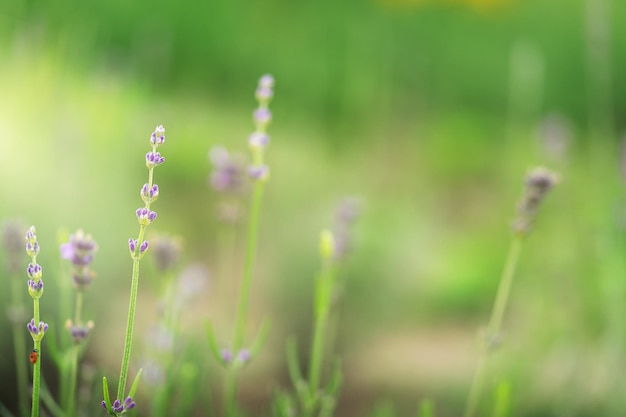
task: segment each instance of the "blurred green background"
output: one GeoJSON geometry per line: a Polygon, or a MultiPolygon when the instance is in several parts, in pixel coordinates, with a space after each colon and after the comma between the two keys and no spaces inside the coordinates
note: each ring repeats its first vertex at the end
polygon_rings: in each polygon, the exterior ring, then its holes
{"type": "MultiPolygon", "coordinates": [[[[257,80],[265,72],[276,77],[271,146],[266,154],[272,173],[262,209],[259,251],[249,332],[251,336],[265,315],[275,323],[267,347],[244,373],[240,402],[253,415],[268,415],[273,390],[287,384],[284,355],[284,337],[295,333],[303,349],[309,342],[313,278],[318,268],[317,240],[320,230],[332,226],[334,209],[345,195],[358,197],[363,210],[353,232],[353,250],[341,271],[345,283],[337,310],[335,350],[343,360],[345,380],[336,415],[356,416],[414,415],[418,400],[431,397],[439,416],[458,416],[463,408],[476,358],[476,331],[487,320],[510,239],[510,226],[528,168],[542,164],[560,173],[561,183],[543,206],[538,223],[524,248],[505,323],[505,342],[488,377],[486,404],[498,379],[511,382],[513,416],[619,415],[623,410],[626,295],[625,243],[626,205],[620,136],[626,122],[626,85],[620,76],[626,69],[626,3],[616,0],[514,0],[242,1],[42,1],[4,0],[0,2],[0,219],[20,219],[37,227],[46,284],[41,317],[55,325],[60,287],[57,231],[85,229],[101,246],[93,266],[99,276],[88,295],[87,315],[97,323],[85,359],[110,376],[119,372],[131,266],[126,240],[138,232],[133,210],[142,204],[137,193],[147,178],[143,160],[154,125],[166,127],[165,164],[155,172],[162,195],[154,207],[159,216],[149,232],[182,236],[185,242],[184,263],[201,263],[212,273],[208,286],[184,314],[187,342],[210,383],[198,387],[198,392],[216,391],[220,380],[208,354],[201,323],[210,316],[226,341],[234,309],[232,286],[239,279],[238,266],[225,274],[215,211],[221,197],[208,186],[208,149],[218,144],[245,155],[257,80]]],[[[159,277],[148,264],[141,279],[135,354],[139,360],[146,329],[154,321],[159,277]]],[[[8,323],[2,319],[0,401],[14,407],[12,346],[8,323]]],[[[233,259],[242,259],[244,226],[236,226],[237,244],[233,259]]],[[[8,305],[8,292],[0,291],[3,306],[8,305]]]]}

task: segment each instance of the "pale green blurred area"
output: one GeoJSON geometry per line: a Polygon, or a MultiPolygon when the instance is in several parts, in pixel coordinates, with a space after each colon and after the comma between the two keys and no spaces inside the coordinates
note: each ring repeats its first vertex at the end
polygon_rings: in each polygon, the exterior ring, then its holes
{"type": "MultiPolygon", "coordinates": [[[[144,157],[154,125],[166,126],[165,163],[154,172],[162,194],[153,207],[159,214],[148,233],[180,235],[186,244],[182,263],[201,263],[211,271],[211,282],[184,312],[184,339],[205,379],[198,392],[213,390],[219,399],[219,375],[208,352],[202,323],[211,318],[223,342],[228,339],[234,312],[234,283],[239,279],[245,227],[236,227],[234,266],[226,265],[219,244],[224,228],[214,216],[220,197],[208,185],[210,147],[220,144],[245,155],[257,78],[270,69],[277,78],[271,145],[266,155],[272,172],[262,208],[260,238],[248,337],[252,336],[265,316],[273,320],[272,332],[266,348],[243,375],[241,402],[251,415],[267,415],[274,388],[287,385],[284,355],[286,335],[297,334],[304,356],[310,332],[313,278],[318,269],[319,231],[332,226],[334,209],[344,196],[356,196],[363,209],[354,231],[353,250],[341,271],[344,287],[339,299],[334,340],[346,375],[337,415],[387,415],[385,400],[392,401],[398,415],[413,415],[418,399],[431,397],[439,416],[460,415],[468,391],[475,359],[477,329],[486,322],[509,243],[511,225],[527,169],[540,163],[560,173],[561,182],[548,197],[523,252],[506,318],[503,350],[495,355],[488,386],[503,378],[512,383],[514,415],[551,416],[613,415],[623,408],[621,372],[625,350],[624,184],[620,172],[619,129],[623,126],[624,90],[616,69],[623,68],[623,50],[613,61],[614,86],[605,116],[588,115],[589,99],[582,90],[584,53],[556,57],[541,51],[584,51],[582,29],[566,34],[549,30],[565,3],[556,1],[523,11],[530,16],[515,22],[530,34],[539,32],[535,43],[515,38],[506,28],[509,11],[487,15],[456,4],[441,9],[363,6],[363,16],[346,13],[332,28],[348,24],[349,58],[338,58],[330,47],[328,61],[342,69],[345,78],[317,74],[315,62],[280,54],[278,45],[295,54],[299,40],[267,34],[278,46],[252,65],[244,46],[256,45],[254,29],[234,25],[236,14],[247,8],[240,2],[216,15],[214,31],[233,36],[233,55],[203,44],[204,38],[171,26],[169,36],[197,40],[196,48],[217,54],[198,57],[200,64],[178,49],[154,59],[166,74],[147,72],[150,54],[137,34],[133,46],[98,44],[104,54],[122,57],[100,66],[96,50],[82,60],[70,54],[72,42],[84,49],[98,33],[95,26],[80,39],[81,24],[47,44],[27,36],[38,29],[25,24],[20,36],[5,36],[0,57],[0,219],[18,218],[37,227],[47,291],[42,299],[42,318],[58,329],[61,294],[57,235],[81,228],[93,235],[100,248],[92,268],[99,274],[86,298],[86,316],[97,322],[86,359],[114,377],[121,361],[131,268],[126,241],[138,233],[134,210],[142,205],[138,192],[147,179],[144,157]],[[563,108],[571,123],[573,135],[562,153],[549,153],[536,128],[548,113],[563,108]],[[486,52],[483,25],[506,37],[486,52]],[[446,27],[450,42],[468,37],[464,44],[438,42],[437,21],[446,27]],[[416,24],[426,22],[431,36],[415,37],[416,24]],[[390,38],[367,40],[367,25],[375,22],[371,35],[387,34],[390,38]],[[192,88],[205,70],[210,81],[192,88]],[[542,11],[553,12],[545,21],[532,16],[542,11]],[[455,71],[454,62],[477,73],[455,71]],[[412,51],[412,39],[418,39],[423,49],[412,51]],[[146,55],[128,58],[137,48],[146,55]],[[455,23],[467,25],[455,34],[455,23]]],[[[142,266],[134,361],[136,367],[149,326],[156,321],[159,278],[148,256],[142,266]]],[[[292,26],[314,38],[327,16],[312,5],[311,18],[301,8],[292,26]]],[[[328,46],[308,39],[302,41],[316,58],[328,46]]],[[[9,358],[0,367],[5,384],[11,385],[13,368],[9,358]]],[[[3,337],[0,346],[5,358],[13,357],[10,337],[3,337]]],[[[580,6],[562,17],[567,26],[582,14],[580,6]]],[[[623,6],[612,1],[615,21],[623,16],[623,6]]],[[[613,48],[624,44],[624,34],[615,30],[613,48]]],[[[121,31],[134,22],[116,21],[121,31]]],[[[0,399],[11,407],[10,391],[0,399]]],[[[263,13],[281,11],[279,2],[263,13]]]]}

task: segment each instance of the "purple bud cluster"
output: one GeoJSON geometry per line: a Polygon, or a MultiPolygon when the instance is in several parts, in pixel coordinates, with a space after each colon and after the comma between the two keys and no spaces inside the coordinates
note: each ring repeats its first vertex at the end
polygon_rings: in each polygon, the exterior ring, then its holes
{"type": "Polygon", "coordinates": [[[513,229],[516,234],[523,236],[529,233],[541,203],[547,194],[558,182],[558,176],[545,168],[541,167],[536,167],[529,172],[526,178],[525,185],[525,191],[517,207],[517,217],[513,224],[513,229]]]}
{"type": "Polygon", "coordinates": [[[253,112],[253,119],[257,130],[249,136],[248,141],[249,146],[253,153],[253,164],[249,167],[248,172],[249,176],[255,181],[266,181],[269,177],[269,169],[263,162],[263,154],[270,141],[270,137],[266,132],[267,127],[272,119],[272,113],[268,106],[270,101],[273,97],[274,79],[271,75],[264,75],[260,78],[255,94],[258,101],[259,105],[253,112]]]}
{"type": "MultiPolygon", "coordinates": [[[[136,404],[130,396],[125,399],[123,403],[116,399],[111,406],[113,412],[117,415],[123,414],[132,409],[135,408],[136,404]]],[[[108,412],[107,406],[105,401],[102,401],[102,405],[104,409],[108,412]]]]}
{"type": "Polygon", "coordinates": [[[65,326],[68,330],[72,338],[73,344],[79,344],[87,338],[90,332],[94,327],[93,321],[88,321],[86,325],[81,325],[75,324],[70,320],[68,320],[65,326]]]}
{"type": "Polygon", "coordinates": [[[141,226],[147,226],[153,222],[156,218],[157,217],[157,213],[145,207],[141,208],[136,209],[136,215],[141,226]]]}
{"type": "Polygon", "coordinates": [[[135,253],[137,249],[138,244],[139,246],[139,251],[140,255],[142,255],[145,253],[149,246],[149,242],[148,241],[144,241],[139,245],[138,241],[138,240],[130,238],[128,242],[129,244],[129,249],[131,253],[131,255],[135,253]]]}
{"type": "Polygon", "coordinates": [[[217,191],[231,194],[235,194],[241,190],[243,183],[243,172],[242,165],[237,155],[231,155],[224,147],[214,147],[209,152],[209,160],[213,166],[213,170],[210,175],[209,181],[213,189],[217,191]]]}
{"type": "Polygon", "coordinates": [[[164,272],[173,268],[179,260],[182,249],[182,244],[181,239],[177,237],[160,236],[153,240],[153,258],[158,270],[164,272]]]}
{"type": "Polygon", "coordinates": [[[158,197],[159,193],[159,190],[158,185],[155,184],[151,186],[147,183],[142,187],[140,194],[143,201],[147,204],[151,204],[155,202],[158,197]]]}
{"type": "Polygon", "coordinates": [[[221,357],[225,365],[229,365],[242,366],[246,364],[251,358],[251,354],[248,348],[244,348],[240,349],[235,356],[229,349],[224,348],[220,350],[221,357]]]}
{"type": "Polygon", "coordinates": [[[32,337],[34,341],[40,341],[48,330],[48,325],[41,320],[37,325],[34,318],[27,324],[27,328],[32,337]]]}
{"type": "Polygon", "coordinates": [[[31,279],[29,279],[27,283],[28,285],[28,291],[30,296],[34,299],[39,299],[43,295],[44,285],[42,278],[36,281],[31,279]]]}
{"type": "Polygon", "coordinates": [[[86,234],[80,229],[69,237],[69,242],[62,244],[60,248],[61,256],[64,259],[70,260],[72,264],[72,276],[74,285],[78,291],[83,291],[87,289],[95,277],[95,273],[89,267],[93,260],[94,256],[99,247],[90,234],[86,234]]]}
{"type": "Polygon", "coordinates": [[[334,244],[334,256],[335,260],[341,260],[348,254],[351,249],[352,243],[352,234],[353,226],[360,213],[360,204],[358,200],[352,197],[348,197],[341,201],[336,210],[333,230],[334,244]]]}

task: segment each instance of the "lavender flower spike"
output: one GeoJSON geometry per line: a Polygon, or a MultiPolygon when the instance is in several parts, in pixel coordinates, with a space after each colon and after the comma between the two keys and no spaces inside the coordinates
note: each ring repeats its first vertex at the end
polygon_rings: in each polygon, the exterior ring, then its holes
{"type": "Polygon", "coordinates": [[[157,213],[145,207],[141,208],[136,209],[136,215],[141,226],[147,226],[155,220],[157,216],[157,213]]]}
{"type": "Polygon", "coordinates": [[[164,133],[165,131],[164,127],[162,125],[158,125],[155,129],[155,131],[151,134],[150,141],[151,144],[158,147],[164,143],[165,139],[164,133]]]}
{"type": "Polygon", "coordinates": [[[27,324],[27,328],[32,337],[35,342],[40,341],[44,336],[48,329],[48,324],[40,321],[38,325],[35,325],[35,320],[34,318],[27,324]]]}

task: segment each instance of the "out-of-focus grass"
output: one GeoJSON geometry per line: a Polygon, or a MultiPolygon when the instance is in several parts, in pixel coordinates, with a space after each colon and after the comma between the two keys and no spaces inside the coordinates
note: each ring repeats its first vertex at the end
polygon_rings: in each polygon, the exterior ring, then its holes
{"type": "MultiPolygon", "coordinates": [[[[507,127],[501,119],[467,111],[435,114],[418,120],[389,113],[342,131],[341,137],[328,137],[326,128],[303,115],[306,110],[281,108],[281,81],[278,77],[271,146],[266,157],[273,171],[262,212],[258,274],[253,287],[254,317],[273,316],[274,328],[268,347],[250,369],[251,376],[242,386],[251,402],[267,396],[284,371],[284,336],[289,333],[308,334],[300,328],[310,322],[311,291],[317,267],[317,238],[320,230],[330,225],[334,205],[346,194],[360,196],[364,210],[355,230],[355,250],[344,268],[345,290],[342,295],[336,339],[345,362],[346,382],[340,403],[340,414],[363,412],[379,398],[390,397],[406,415],[422,395],[434,398],[440,416],[459,414],[469,385],[476,328],[486,320],[508,242],[510,225],[526,168],[547,161],[534,137],[505,139],[507,127]]],[[[41,317],[55,317],[56,231],[60,227],[90,231],[101,247],[93,266],[99,276],[86,298],[96,324],[88,358],[116,373],[123,340],[130,266],[126,240],[136,232],[135,208],[140,205],[138,192],[145,179],[144,157],[150,132],[157,123],[164,123],[168,142],[161,148],[167,163],[155,173],[162,195],[154,207],[160,216],[151,229],[183,236],[186,242],[185,260],[209,263],[215,258],[214,236],[218,227],[212,215],[217,196],[207,188],[207,150],[217,143],[245,153],[254,100],[223,104],[208,95],[154,91],[131,79],[104,74],[77,75],[50,51],[24,47],[4,57],[0,77],[0,129],[2,136],[0,159],[1,218],[20,217],[37,226],[46,288],[41,317]]],[[[601,404],[622,385],[614,371],[622,366],[624,335],[620,323],[624,295],[623,234],[624,191],[618,175],[615,147],[609,140],[597,146],[594,160],[588,157],[585,148],[574,141],[559,169],[564,180],[549,197],[523,254],[507,320],[504,350],[498,356],[494,375],[506,375],[513,383],[514,407],[525,415],[583,415],[586,409],[612,410],[613,403],[601,404]]],[[[226,318],[233,310],[222,294],[209,291],[186,318],[198,320],[208,314],[226,318]]],[[[154,314],[153,290],[156,286],[148,269],[141,279],[138,322],[146,325],[154,314]]],[[[206,347],[202,336],[194,342],[199,351],[206,347]]],[[[7,358],[10,340],[0,341],[7,358]]]]}

